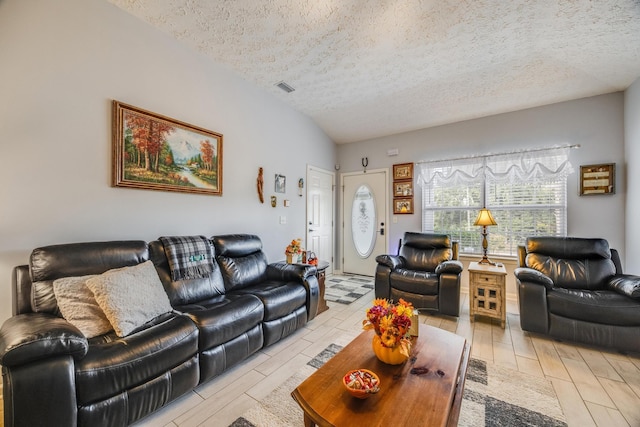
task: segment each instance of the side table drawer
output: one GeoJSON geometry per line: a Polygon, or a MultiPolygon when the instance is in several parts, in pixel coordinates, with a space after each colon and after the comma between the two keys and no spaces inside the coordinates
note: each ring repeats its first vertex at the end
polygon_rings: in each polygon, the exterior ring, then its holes
{"type": "Polygon", "coordinates": [[[490,285],[497,285],[499,282],[500,278],[497,276],[493,274],[473,273],[476,285],[480,286],[485,284],[490,285]]]}

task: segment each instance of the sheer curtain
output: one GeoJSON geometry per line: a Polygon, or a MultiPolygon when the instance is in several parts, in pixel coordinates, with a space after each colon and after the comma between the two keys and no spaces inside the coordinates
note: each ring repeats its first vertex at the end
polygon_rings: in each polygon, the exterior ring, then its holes
{"type": "Polygon", "coordinates": [[[481,253],[481,245],[477,228],[473,224],[479,208],[486,207],[491,210],[499,226],[491,228],[489,250],[494,254],[514,256],[518,245],[523,243],[527,236],[538,235],[566,235],[567,209],[566,184],[568,175],[573,172],[569,157],[570,146],[515,152],[416,163],[417,184],[422,186],[422,232],[433,232],[449,234],[461,244],[461,252],[481,253]]]}
{"type": "Polygon", "coordinates": [[[419,162],[416,169],[418,170],[417,183],[423,186],[443,186],[483,181],[488,178],[497,182],[514,181],[527,181],[533,178],[566,178],[573,170],[569,157],[570,146],[509,153],[479,156],[449,160],[419,162]]]}

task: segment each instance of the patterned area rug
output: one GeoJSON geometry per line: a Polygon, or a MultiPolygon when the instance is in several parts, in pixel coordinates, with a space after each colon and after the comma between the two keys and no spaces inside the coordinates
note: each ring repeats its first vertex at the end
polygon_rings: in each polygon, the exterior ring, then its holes
{"type": "Polygon", "coordinates": [[[342,275],[333,277],[329,276],[325,281],[325,300],[347,305],[353,302],[374,289],[374,280],[372,277],[352,275],[342,275]]]}
{"type": "MultiPolygon", "coordinates": [[[[528,375],[509,369],[496,366],[477,359],[471,359],[468,367],[462,406],[458,426],[464,427],[491,426],[566,426],[565,419],[552,385],[545,378],[528,375]]],[[[303,412],[291,396],[291,392],[320,366],[341,349],[338,345],[332,344],[324,350],[258,404],[232,423],[229,427],[298,427],[302,424],[303,412]]]]}

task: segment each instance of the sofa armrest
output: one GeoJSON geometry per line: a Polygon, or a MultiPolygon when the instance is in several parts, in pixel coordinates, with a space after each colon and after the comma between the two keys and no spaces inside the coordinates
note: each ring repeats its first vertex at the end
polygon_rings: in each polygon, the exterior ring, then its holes
{"type": "Polygon", "coordinates": [[[463,270],[463,266],[461,262],[457,260],[448,260],[450,261],[445,261],[439,264],[438,265],[435,270],[435,273],[439,275],[442,274],[460,274],[463,270]]]}
{"type": "Polygon", "coordinates": [[[514,272],[516,275],[516,282],[518,290],[518,299],[520,315],[520,325],[523,330],[533,332],[545,334],[549,333],[549,317],[547,301],[547,293],[549,289],[542,283],[535,281],[529,280],[530,277],[538,277],[530,271],[537,271],[529,268],[517,268],[514,272]],[[528,270],[523,272],[517,270],[528,270]]]}
{"type": "Polygon", "coordinates": [[[404,268],[404,261],[403,257],[399,256],[391,255],[380,255],[376,257],[376,261],[378,264],[383,265],[393,270],[399,268],[404,268]]]}
{"type": "Polygon", "coordinates": [[[554,286],[552,279],[540,272],[534,269],[525,267],[519,267],[514,270],[515,277],[522,282],[525,282],[537,284],[545,286],[546,289],[552,289],[554,286]]]}
{"type": "Polygon", "coordinates": [[[302,281],[310,276],[315,276],[317,273],[317,269],[315,266],[302,264],[291,264],[284,262],[278,262],[269,264],[266,271],[268,280],[289,281],[302,281]]]}
{"type": "Polygon", "coordinates": [[[307,320],[310,321],[317,315],[320,291],[319,283],[317,279],[317,270],[316,266],[301,264],[290,264],[283,262],[269,264],[267,268],[267,278],[270,280],[296,282],[300,283],[306,288],[307,294],[306,308],[307,310],[307,320]]]}
{"type": "Polygon", "coordinates": [[[607,287],[612,290],[620,294],[636,299],[640,299],[640,276],[629,275],[625,274],[619,274],[611,277],[607,282],[607,287]]]}
{"type": "Polygon", "coordinates": [[[46,313],[27,313],[11,317],[5,321],[0,330],[0,364],[4,366],[17,366],[44,359],[53,358],[59,356],[70,355],[76,360],[82,359],[88,352],[88,341],[79,330],[64,319],[46,313]]]}
{"type": "MultiPolygon", "coordinates": [[[[439,276],[439,284],[438,307],[439,312],[443,314],[457,317],[460,313],[460,290],[461,274],[458,272],[448,271],[450,272],[443,272],[439,276]]],[[[450,269],[456,271],[455,265],[451,265],[450,269]]],[[[462,265],[460,265],[461,270],[462,272],[462,265]]]]}

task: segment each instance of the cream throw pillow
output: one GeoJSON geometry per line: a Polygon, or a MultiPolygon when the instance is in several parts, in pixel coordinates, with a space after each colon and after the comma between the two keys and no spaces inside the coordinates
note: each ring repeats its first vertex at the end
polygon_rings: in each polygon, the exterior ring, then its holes
{"type": "Polygon", "coordinates": [[[92,292],[86,285],[86,281],[97,276],[93,275],[77,277],[69,277],[57,279],[53,282],[53,288],[59,309],[64,318],[80,330],[86,338],[90,338],[104,334],[112,330],[113,327],[96,301],[92,292]]]}
{"type": "Polygon", "coordinates": [[[123,337],[129,334],[137,328],[156,317],[172,310],[168,297],[151,260],[134,266],[111,270],[92,278],[87,281],[87,286],[93,293],[97,302],[104,312],[118,336],[123,337]]]}

